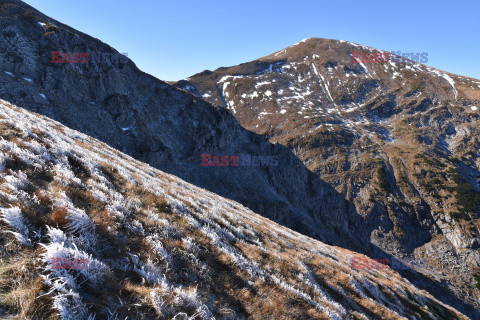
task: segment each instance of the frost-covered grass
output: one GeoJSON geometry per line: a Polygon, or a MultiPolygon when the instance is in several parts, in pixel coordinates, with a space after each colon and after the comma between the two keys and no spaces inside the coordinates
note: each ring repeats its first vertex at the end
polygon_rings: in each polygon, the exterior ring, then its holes
{"type": "MultiPolygon", "coordinates": [[[[351,270],[343,257],[355,254],[342,249],[329,246],[271,222],[237,203],[201,189],[135,160],[87,136],[64,127],[53,121],[2,102],[0,109],[0,131],[3,138],[0,142],[0,205],[1,225],[0,243],[5,244],[1,257],[29,252],[34,263],[30,277],[39,283],[32,300],[41,302],[46,314],[62,319],[118,319],[132,318],[157,319],[262,319],[346,319],[350,317],[364,318],[366,314],[396,318],[421,318],[417,311],[429,304],[436,307],[424,311],[435,319],[455,319],[461,316],[404,280],[390,269],[370,273],[366,270],[351,270]],[[52,268],[52,261],[59,258],[89,260],[88,268],[52,268]],[[128,259],[129,268],[111,268],[103,259],[128,259]],[[406,304],[405,287],[416,299],[406,304]],[[384,283],[385,278],[392,279],[392,286],[384,283]]],[[[31,311],[20,303],[10,308],[12,313],[28,315],[31,311]]],[[[4,304],[0,294],[0,309],[4,304]]]]}
{"type": "Polygon", "coordinates": [[[25,245],[30,246],[32,241],[29,238],[29,229],[20,209],[21,208],[15,207],[10,208],[0,208],[0,215],[2,220],[10,226],[13,231],[8,231],[15,236],[18,241],[25,245]]]}

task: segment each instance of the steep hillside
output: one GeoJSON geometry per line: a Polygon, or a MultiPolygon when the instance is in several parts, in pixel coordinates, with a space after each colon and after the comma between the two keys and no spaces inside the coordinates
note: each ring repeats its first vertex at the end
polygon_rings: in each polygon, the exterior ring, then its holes
{"type": "Polygon", "coordinates": [[[368,248],[368,236],[362,219],[341,195],[310,172],[286,147],[272,144],[265,138],[245,130],[226,109],[216,108],[188,93],[173,87],[138,70],[132,61],[95,61],[92,56],[98,53],[114,54],[118,52],[106,44],[56,21],[18,0],[0,0],[0,97],[14,104],[50,117],[72,128],[92,136],[138,159],[222,196],[238,201],[260,214],[301,232],[333,244],[361,250],[368,248]],[[239,157],[244,155],[279,159],[278,165],[202,166],[202,154],[239,157]],[[74,54],[90,54],[90,59],[84,64],[80,58],[75,64],[74,54]],[[59,58],[57,52],[68,54],[63,64],[59,58]]]}
{"type": "Polygon", "coordinates": [[[92,138],[63,126],[59,123],[0,100],[0,318],[29,319],[244,319],[469,319],[411,284],[390,268],[354,269],[352,262],[359,254],[326,244],[292,231],[258,215],[236,202],[220,197],[138,161],[92,138]]]}
{"type": "Polygon", "coordinates": [[[358,213],[365,218],[372,243],[387,252],[401,258],[432,258],[435,262],[429,266],[429,277],[453,289],[460,298],[480,307],[479,280],[480,255],[479,251],[480,185],[479,135],[480,131],[480,81],[452,74],[392,55],[387,59],[365,61],[363,57],[382,56],[383,51],[345,41],[312,38],[260,59],[233,67],[203,72],[175,84],[212,103],[230,110],[244,127],[287,147],[295,153],[309,169],[328,182],[355,204],[358,213]],[[360,51],[362,59],[356,59],[360,51]]]}

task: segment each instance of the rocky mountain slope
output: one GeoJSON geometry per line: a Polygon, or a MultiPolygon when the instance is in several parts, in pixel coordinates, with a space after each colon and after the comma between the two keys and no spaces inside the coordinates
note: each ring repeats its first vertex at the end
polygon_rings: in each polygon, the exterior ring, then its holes
{"type": "MultiPolygon", "coordinates": [[[[271,127],[267,131],[259,121],[259,129],[249,126],[247,121],[240,119],[237,110],[221,108],[226,95],[220,93],[216,102],[213,92],[202,91],[200,82],[208,86],[208,78],[196,83],[197,89],[188,83],[179,84],[192,93],[177,89],[138,70],[132,61],[75,62],[71,54],[117,53],[114,49],[98,40],[53,20],[18,0],[0,0],[0,97],[28,109],[41,113],[101,140],[130,155],[196,185],[237,201],[264,216],[328,243],[369,253],[373,257],[384,257],[383,250],[399,257],[435,257],[438,264],[416,283],[433,285],[443,283],[457,291],[459,298],[473,304],[478,303],[475,288],[474,269],[478,265],[476,238],[472,238],[476,221],[466,209],[471,208],[468,199],[477,194],[469,186],[477,172],[465,159],[476,159],[476,154],[467,154],[462,158],[453,158],[457,172],[448,173],[453,182],[446,186],[440,186],[437,181],[445,175],[429,153],[416,155],[421,166],[415,174],[426,176],[419,183],[434,181],[433,188],[443,187],[441,197],[448,198],[447,191],[464,200],[465,210],[450,211],[456,220],[449,220],[449,214],[439,220],[434,208],[455,208],[457,199],[442,202],[436,207],[431,207],[430,200],[417,185],[408,184],[416,198],[405,197],[412,208],[407,210],[402,201],[398,201],[398,188],[392,162],[382,170],[375,173],[386,156],[378,157],[378,144],[383,146],[377,135],[385,133],[382,121],[361,125],[355,122],[353,128],[362,128],[368,142],[344,149],[355,136],[343,135],[347,130],[335,131],[340,122],[325,122],[325,130],[315,130],[323,139],[303,139],[304,131],[273,125],[271,121],[261,121],[271,127]],[[279,160],[278,165],[255,163],[234,167],[202,166],[203,154],[234,157],[244,155],[279,160]],[[395,189],[387,198],[381,190],[374,192],[377,185],[395,189]],[[59,63],[55,52],[69,53],[70,60],[59,63]],[[319,178],[319,174],[338,188],[350,201],[319,178]],[[316,175],[310,172],[287,148],[293,150],[316,175]],[[221,107],[215,107],[197,97],[210,98],[221,107]],[[319,160],[318,152],[328,149],[325,159],[319,160]],[[240,126],[234,116],[246,127],[260,134],[251,133],[240,126]],[[358,170],[347,169],[354,163],[358,166],[358,170]],[[362,158],[353,162],[349,157],[362,158]],[[471,222],[462,221],[467,216],[471,222]]],[[[246,75],[277,74],[287,60],[300,63],[311,44],[306,48],[301,44],[296,49],[235,68],[246,75]]],[[[367,77],[357,64],[352,64],[353,72],[344,78],[359,77],[352,84],[358,91],[355,95],[343,94],[343,101],[361,104],[376,86],[360,78],[367,77]]],[[[459,132],[440,141],[447,149],[453,147],[468,150],[477,142],[467,139],[476,127],[454,127],[459,132]]],[[[461,103],[474,102],[473,93],[455,83],[455,92],[449,86],[453,80],[440,74],[438,81],[430,84],[431,90],[443,87],[443,94],[469,98],[461,103]]],[[[325,104],[341,105],[337,101],[339,93],[317,81],[318,86],[324,89],[325,104]]],[[[443,301],[460,308],[460,303],[447,292],[440,297],[443,301]]],[[[385,106],[368,106],[368,115],[374,115],[389,107],[388,102],[385,106]]],[[[409,126],[405,131],[417,140],[423,138],[423,131],[411,131],[409,126]]],[[[425,114],[419,121],[426,129],[431,116],[425,114]]],[[[463,117],[470,119],[476,114],[471,106],[463,117]]],[[[338,48],[328,53],[332,59],[338,56],[338,48]]],[[[305,125],[315,129],[321,122],[313,126],[309,119],[305,125]]],[[[438,288],[423,286],[436,294],[438,288]]],[[[265,96],[271,97],[273,91],[265,90],[265,96]]],[[[252,102],[257,98],[252,90],[252,102]]],[[[263,106],[255,101],[251,106],[263,106]]],[[[412,138],[406,134],[407,144],[412,138]]],[[[421,139],[419,144],[430,143],[421,139]]],[[[288,114],[281,109],[279,115],[288,114]]]]}
{"type": "Polygon", "coordinates": [[[72,128],[90,135],[138,159],[222,196],[238,201],[260,214],[301,232],[329,243],[359,250],[368,248],[368,236],[362,219],[341,195],[311,172],[286,148],[278,144],[272,144],[265,138],[244,129],[226,109],[214,107],[206,102],[138,70],[132,61],[95,61],[91,59],[84,63],[78,57],[88,53],[92,59],[95,54],[119,54],[116,50],[98,40],[84,34],[46,16],[18,0],[0,0],[0,97],[12,103],[50,117],[72,128]],[[202,154],[238,157],[242,155],[257,157],[272,157],[278,160],[278,165],[218,166],[202,166],[202,154]],[[68,54],[63,64],[60,56],[59,52],[68,54]],[[77,53],[76,64],[73,53],[77,53]]]}
{"type": "Polygon", "coordinates": [[[311,38],[266,57],[237,66],[202,72],[175,84],[216,105],[229,109],[245,128],[268,137],[271,142],[282,144],[294,152],[310,170],[328,182],[355,204],[358,213],[364,217],[372,244],[397,257],[417,259],[428,257],[433,260],[428,269],[428,277],[454,290],[457,296],[480,308],[480,255],[479,251],[480,185],[479,135],[480,131],[480,80],[455,75],[392,55],[386,59],[368,60],[375,55],[382,56],[383,51],[345,41],[311,38]]]}
{"type": "Polygon", "coordinates": [[[363,257],[351,251],[328,245],[290,230],[254,213],[239,203],[221,197],[136,160],[95,139],[66,127],[57,122],[0,100],[0,272],[0,318],[8,319],[224,319],[469,319],[419,289],[388,267],[363,269],[353,268],[352,259],[363,257]]]}

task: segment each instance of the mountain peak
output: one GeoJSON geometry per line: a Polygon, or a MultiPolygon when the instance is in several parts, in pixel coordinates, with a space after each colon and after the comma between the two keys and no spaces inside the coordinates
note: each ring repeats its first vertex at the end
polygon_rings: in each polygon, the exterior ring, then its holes
{"type": "Polygon", "coordinates": [[[351,51],[361,50],[371,52],[383,52],[382,50],[378,50],[374,48],[354,43],[349,41],[330,39],[315,37],[310,37],[302,40],[286,48],[259,59],[260,60],[276,60],[287,59],[293,61],[301,60],[314,55],[321,56],[336,57],[338,60],[347,61],[351,58],[351,51]]]}
{"type": "MultiPolygon", "coordinates": [[[[227,109],[247,128],[287,147],[299,157],[310,170],[331,184],[353,204],[360,215],[370,222],[368,231],[374,245],[396,256],[423,254],[427,252],[441,266],[450,247],[465,253],[453,263],[463,272],[453,273],[439,267],[432,268],[427,272],[452,284],[447,286],[461,297],[467,291],[464,287],[465,278],[476,279],[476,268],[469,268],[473,255],[476,266],[480,266],[480,257],[476,249],[480,227],[478,212],[480,202],[479,139],[469,138],[480,135],[479,126],[480,81],[452,74],[406,59],[391,55],[388,59],[372,59],[384,51],[346,41],[310,38],[263,58],[228,68],[221,68],[211,73],[192,76],[188,82],[179,85],[188,85],[198,96],[227,109]],[[446,244],[433,253],[428,249],[437,242],[432,239],[442,239],[446,244]],[[458,235],[464,234],[465,226],[472,224],[462,241],[458,235]],[[465,189],[463,196],[454,190],[465,189]]],[[[468,300],[476,306],[480,305],[475,287],[469,287],[468,300]]]]}

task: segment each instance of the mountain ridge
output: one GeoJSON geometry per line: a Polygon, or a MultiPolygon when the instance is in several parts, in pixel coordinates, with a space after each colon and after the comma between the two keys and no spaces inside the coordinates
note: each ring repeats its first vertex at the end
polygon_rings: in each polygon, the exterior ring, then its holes
{"type": "Polygon", "coordinates": [[[20,1],[9,1],[3,0],[1,9],[5,16],[16,17],[11,19],[1,19],[2,28],[0,42],[4,48],[0,53],[0,97],[8,101],[52,118],[75,129],[91,135],[134,157],[223,196],[237,200],[268,217],[315,237],[354,248],[360,252],[368,246],[368,238],[362,232],[362,220],[348,203],[332,188],[309,172],[295,156],[282,146],[269,143],[265,138],[244,130],[226,110],[214,107],[188,93],[140,71],[131,60],[124,64],[102,63],[98,64],[52,63],[52,51],[73,52],[117,52],[110,46],[47,17],[20,1]],[[251,154],[261,156],[277,156],[283,160],[277,167],[258,166],[235,168],[211,167],[201,167],[201,155],[205,153],[221,155],[251,154]]]}
{"type": "Polygon", "coordinates": [[[448,285],[461,297],[468,291],[468,300],[478,307],[477,275],[480,271],[479,238],[479,224],[480,186],[477,181],[480,176],[478,128],[480,96],[480,81],[438,70],[407,59],[388,60],[383,63],[363,63],[353,58],[352,52],[359,50],[368,54],[384,52],[376,49],[344,41],[313,38],[253,61],[235,66],[197,74],[175,84],[214,104],[229,109],[244,127],[266,137],[272,142],[284,145],[297,155],[311,171],[334,186],[338,192],[354,203],[357,211],[366,220],[372,244],[398,258],[410,257],[436,256],[437,264],[429,269],[430,276],[440,282],[451,281],[448,285]],[[453,250],[454,258],[449,257],[453,250]]]}
{"type": "MultiPolygon", "coordinates": [[[[73,64],[51,64],[51,51],[78,52],[104,51],[117,52],[109,46],[43,15],[19,1],[1,1],[0,65],[0,97],[26,108],[51,117],[69,126],[107,142],[137,158],[221,195],[240,201],[262,215],[326,242],[373,254],[375,247],[398,256],[411,255],[420,243],[424,254],[453,251],[455,255],[445,260],[449,267],[459,268],[468,281],[462,284],[457,277],[452,280],[457,282],[447,288],[465,289],[467,302],[472,304],[475,279],[464,263],[468,258],[478,262],[475,239],[461,232],[461,227],[471,233],[477,232],[474,222],[456,221],[464,215],[472,219],[472,214],[461,212],[444,217],[430,209],[440,207],[430,195],[412,198],[406,210],[398,199],[399,193],[407,192],[397,186],[398,169],[391,164],[391,153],[381,151],[383,162],[366,163],[360,173],[367,180],[379,169],[373,177],[375,185],[391,187],[395,192],[386,196],[374,194],[374,206],[368,203],[372,190],[360,191],[363,182],[353,170],[351,174],[345,171],[351,164],[343,158],[344,151],[335,148],[348,146],[359,137],[365,139],[357,150],[386,141],[393,135],[382,121],[401,112],[391,99],[369,101],[369,95],[380,86],[369,73],[377,67],[347,66],[349,77],[360,77],[353,94],[337,92],[317,74],[318,99],[324,107],[333,104],[363,104],[355,110],[365,112],[372,123],[358,124],[351,122],[348,131],[340,118],[330,118],[320,133],[320,137],[304,140],[295,135],[306,132],[302,127],[292,130],[274,126],[267,121],[259,121],[260,130],[248,126],[251,116],[236,120],[257,134],[244,130],[233,117],[238,110],[228,111],[224,93],[231,89],[226,78],[221,86],[214,86],[219,94],[218,108],[183,90],[177,89],[139,70],[130,60],[125,64],[104,64],[84,66],[73,64]],[[201,155],[206,153],[221,156],[247,153],[259,156],[277,156],[286,161],[280,166],[237,168],[201,167],[201,155]],[[318,145],[328,148],[325,161],[318,161],[318,145]],[[291,149],[315,174],[308,171],[296,157],[284,147],[291,149]],[[440,229],[446,236],[437,237],[440,229]],[[339,190],[322,181],[322,177],[339,190]],[[401,230],[409,231],[402,236],[401,230]],[[337,134],[334,127],[341,129],[337,134]]],[[[440,112],[449,113],[468,110],[462,103],[468,103],[475,94],[463,88],[457,93],[444,73],[426,85],[430,88],[441,88],[435,96],[413,101],[418,93],[410,78],[406,87],[396,84],[398,92],[412,105],[407,106],[411,113],[429,111],[430,106],[459,94],[465,100],[450,110],[448,106],[434,107],[440,112]]],[[[404,137],[405,144],[411,140],[419,144],[434,142],[448,150],[454,148],[470,148],[475,141],[463,141],[461,137],[476,131],[474,127],[459,128],[457,122],[450,131],[454,136],[436,138],[420,134],[404,137]]],[[[460,164],[454,168],[463,171],[461,178],[470,177],[463,172],[479,173],[469,164],[477,156],[465,154],[466,160],[459,159],[460,164]]],[[[286,66],[261,63],[252,70],[277,72],[286,66]]],[[[431,167],[440,166],[430,154],[426,156],[419,153],[415,162],[424,162],[431,167]]],[[[336,65],[299,66],[313,75],[317,67],[321,73],[336,65]]],[[[449,280],[434,273],[431,280],[424,275],[423,282],[440,283],[449,280]]],[[[446,295],[441,298],[460,309],[459,298],[446,295]]],[[[457,184],[447,188],[465,187],[452,172],[448,177],[457,184]]],[[[427,123],[431,120],[425,116],[403,125],[427,123]]],[[[417,181],[408,175],[406,182],[416,186],[417,181]]],[[[279,109],[277,113],[291,115],[287,109],[279,109]]],[[[243,93],[230,92],[232,97],[241,97],[243,93]]],[[[326,113],[340,113],[328,107],[326,113]]],[[[421,188],[411,188],[414,195],[421,188]]],[[[454,160],[448,158],[450,170],[454,160]]],[[[429,188],[437,189],[438,182],[429,188]]],[[[443,172],[432,172],[440,177],[443,172]]],[[[455,205],[446,201],[446,207],[455,205]]]]}

